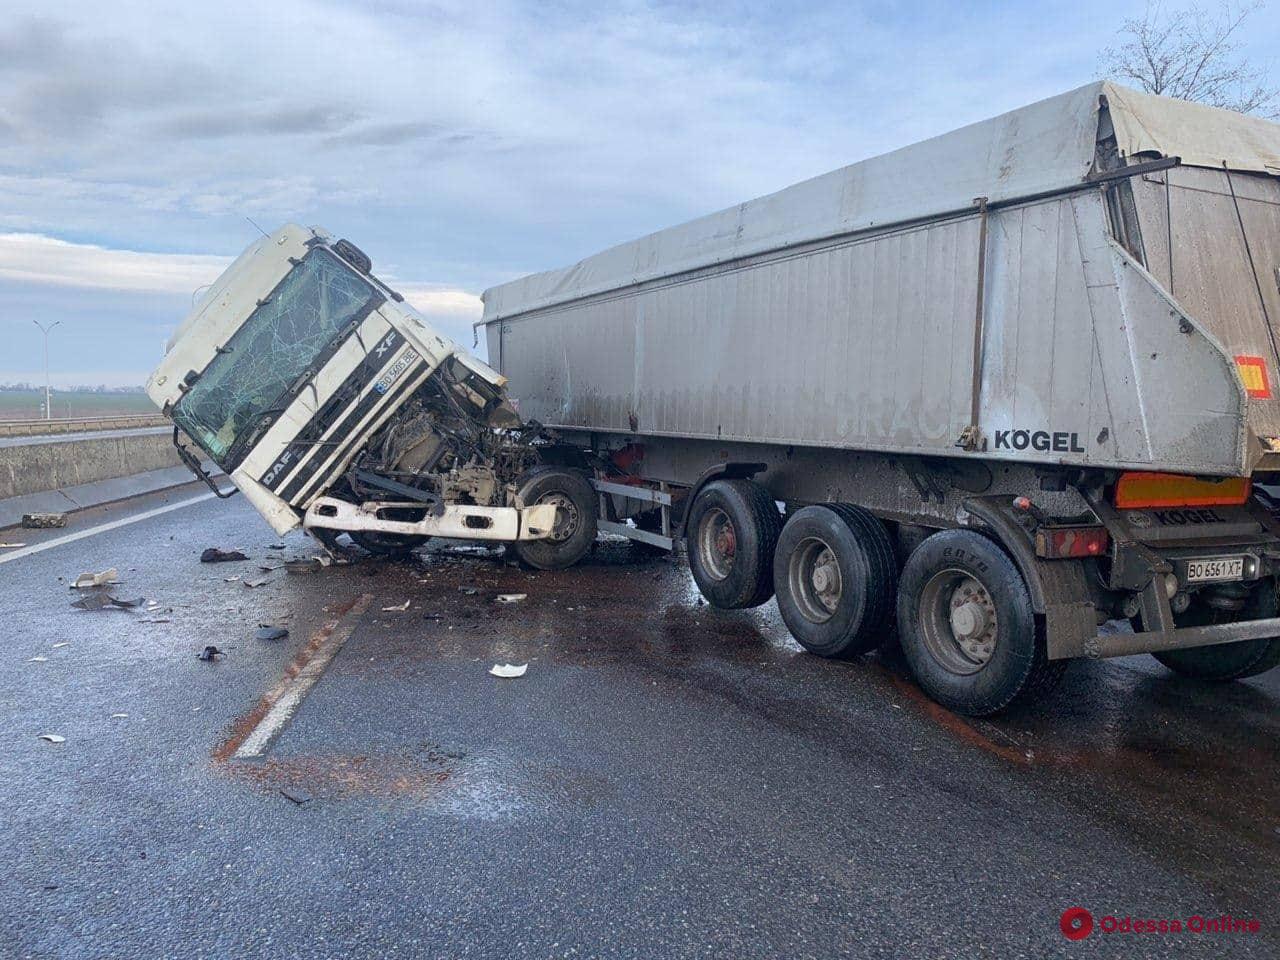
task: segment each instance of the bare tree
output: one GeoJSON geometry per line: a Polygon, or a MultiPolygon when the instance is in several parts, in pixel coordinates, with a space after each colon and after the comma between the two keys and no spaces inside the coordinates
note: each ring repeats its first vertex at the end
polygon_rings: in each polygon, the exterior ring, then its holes
{"type": "Polygon", "coordinates": [[[1144,16],[1125,20],[1117,34],[1124,41],[1103,51],[1101,62],[1103,73],[1118,80],[1132,82],[1146,92],[1206,103],[1218,107],[1275,118],[1280,116],[1280,89],[1271,83],[1266,71],[1249,63],[1240,54],[1240,37],[1247,18],[1264,7],[1263,0],[1242,4],[1222,0],[1216,10],[1197,5],[1170,11],[1157,1],[1148,4],[1144,16]]]}

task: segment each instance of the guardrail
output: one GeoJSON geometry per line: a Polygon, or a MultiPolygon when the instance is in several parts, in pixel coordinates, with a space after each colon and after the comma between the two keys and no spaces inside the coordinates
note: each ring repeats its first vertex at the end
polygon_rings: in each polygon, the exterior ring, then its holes
{"type": "Polygon", "coordinates": [[[131,429],[166,426],[169,422],[162,414],[149,414],[80,418],[63,418],[31,420],[0,420],[0,437],[35,436],[108,430],[131,429]]]}

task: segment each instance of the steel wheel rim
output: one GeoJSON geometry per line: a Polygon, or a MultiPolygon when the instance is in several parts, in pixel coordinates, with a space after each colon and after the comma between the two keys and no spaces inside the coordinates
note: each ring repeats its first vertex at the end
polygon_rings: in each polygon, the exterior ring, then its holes
{"type": "Polygon", "coordinates": [[[924,586],[919,600],[919,631],[926,647],[933,658],[949,672],[959,675],[971,675],[985,669],[999,645],[999,619],[990,592],[984,583],[969,571],[951,568],[935,573],[924,586]]]}
{"type": "Polygon", "coordinates": [[[727,578],[732,570],[736,558],[737,534],[732,522],[727,513],[718,507],[711,507],[703,517],[699,525],[698,536],[698,548],[704,569],[714,580],[721,581],[727,578]]]}
{"type": "Polygon", "coordinates": [[[811,622],[824,623],[831,619],[839,607],[843,593],[843,578],[834,552],[826,542],[817,537],[807,537],[799,542],[788,557],[787,579],[790,592],[801,615],[811,622]]]}
{"type": "Polygon", "coordinates": [[[540,505],[552,504],[556,507],[555,516],[550,534],[547,539],[556,542],[563,542],[571,538],[577,531],[580,524],[580,515],[578,509],[570,497],[560,492],[551,492],[543,496],[536,502],[540,505]]]}

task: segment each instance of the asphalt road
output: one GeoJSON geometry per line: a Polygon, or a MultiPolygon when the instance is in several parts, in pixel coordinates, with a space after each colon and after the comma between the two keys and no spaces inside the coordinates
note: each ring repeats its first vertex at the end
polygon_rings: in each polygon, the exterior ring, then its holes
{"type": "MultiPolygon", "coordinates": [[[[399,564],[369,560],[304,575],[277,570],[252,589],[259,562],[316,552],[300,533],[278,540],[244,502],[203,500],[7,561],[0,547],[0,717],[0,956],[49,958],[346,957],[814,957],[1277,956],[1280,952],[1280,674],[1222,687],[1176,679],[1147,657],[1078,665],[1043,710],[983,722],[961,720],[922,699],[890,652],[851,663],[822,662],[793,645],[772,606],[726,614],[701,605],[683,563],[641,556],[623,543],[603,543],[583,568],[533,575],[490,555],[440,550],[399,564]],[[1258,934],[1101,932],[1103,916],[1162,919],[1225,915],[1259,920],[1258,934]],[[73,576],[117,566],[117,598],[153,598],[156,609],[73,610],[73,576]],[[301,684],[315,681],[262,757],[237,756],[301,684]],[[1067,941],[1058,926],[1066,907],[1089,908],[1098,927],[1083,942],[1067,941]],[[201,565],[199,551],[210,545],[244,550],[246,562],[201,565]],[[525,677],[496,680],[487,669],[498,662],[529,663],[525,677]],[[259,622],[288,626],[286,640],[254,639],[259,622]],[[208,643],[227,654],[211,664],[194,656],[208,643]],[[528,598],[505,606],[495,596],[519,591],[528,598]]],[[[199,496],[196,486],[75,516],[68,530],[0,532],[0,542],[39,545],[199,496]]]]}

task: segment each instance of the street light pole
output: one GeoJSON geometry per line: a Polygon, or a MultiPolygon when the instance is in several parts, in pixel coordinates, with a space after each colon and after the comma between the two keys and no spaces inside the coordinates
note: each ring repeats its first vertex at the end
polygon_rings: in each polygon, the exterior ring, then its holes
{"type": "Polygon", "coordinates": [[[44,363],[46,384],[45,399],[45,420],[51,420],[51,391],[50,387],[48,337],[51,330],[62,321],[54,321],[47,326],[43,325],[34,319],[33,323],[44,333],[44,363]]]}

